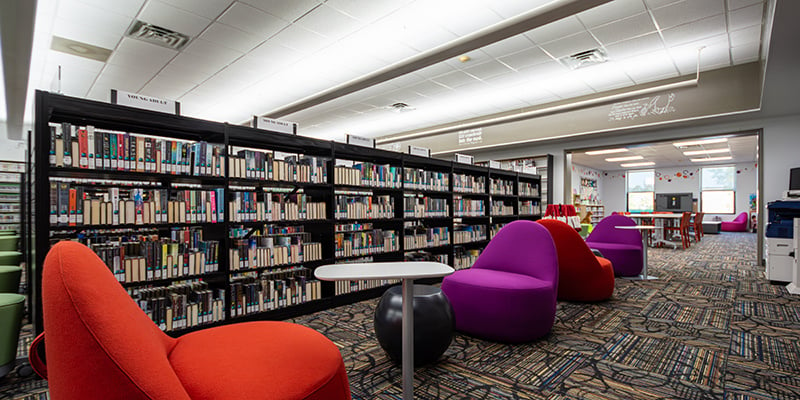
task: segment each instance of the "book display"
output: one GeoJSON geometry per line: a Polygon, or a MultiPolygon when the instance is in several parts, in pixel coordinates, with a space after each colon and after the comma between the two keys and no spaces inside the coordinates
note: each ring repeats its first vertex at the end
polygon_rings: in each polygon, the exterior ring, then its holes
{"type": "MultiPolygon", "coordinates": [[[[159,327],[174,336],[212,325],[260,319],[284,319],[380,295],[392,281],[319,282],[312,271],[322,264],[433,259],[462,269],[471,266],[497,226],[520,218],[539,219],[541,183],[538,176],[214,122],[38,92],[34,159],[47,161],[35,164],[35,214],[50,216],[36,220],[35,265],[41,265],[51,245],[62,239],[82,242],[95,252],[137,303],[159,327]]],[[[32,297],[35,329],[41,331],[41,271],[35,267],[32,297]]]]}

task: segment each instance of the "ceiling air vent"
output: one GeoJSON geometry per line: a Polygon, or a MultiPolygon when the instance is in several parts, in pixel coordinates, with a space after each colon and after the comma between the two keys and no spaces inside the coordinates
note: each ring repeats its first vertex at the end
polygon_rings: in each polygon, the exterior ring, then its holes
{"type": "Polygon", "coordinates": [[[591,49],[593,50],[582,51],[560,59],[561,63],[573,69],[576,69],[598,64],[603,63],[607,61],[607,53],[602,49],[591,49]]]}
{"type": "Polygon", "coordinates": [[[188,42],[190,38],[187,35],[141,21],[135,20],[128,32],[126,36],[175,50],[181,50],[188,42]]]}
{"type": "Polygon", "coordinates": [[[397,113],[413,111],[416,109],[414,108],[405,103],[399,102],[391,105],[386,108],[390,110],[397,113]]]}

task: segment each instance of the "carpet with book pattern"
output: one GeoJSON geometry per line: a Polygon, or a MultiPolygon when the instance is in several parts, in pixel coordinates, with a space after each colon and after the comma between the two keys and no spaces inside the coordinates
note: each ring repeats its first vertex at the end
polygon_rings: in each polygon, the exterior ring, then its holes
{"type": "MultiPolygon", "coordinates": [[[[588,304],[559,302],[555,327],[550,335],[536,342],[514,345],[493,343],[458,334],[439,362],[416,370],[416,399],[797,399],[800,394],[800,296],[789,295],[784,288],[767,282],[755,261],[756,235],[747,233],[724,233],[719,235],[706,235],[701,242],[686,250],[649,249],[650,273],[662,279],[646,282],[617,279],[613,299],[604,302],[588,304]]],[[[296,318],[292,321],[318,329],[339,346],[344,357],[354,399],[399,399],[401,369],[387,358],[375,339],[372,323],[376,299],[296,318]]],[[[46,382],[10,376],[0,381],[1,399],[45,399],[46,382]]]]}

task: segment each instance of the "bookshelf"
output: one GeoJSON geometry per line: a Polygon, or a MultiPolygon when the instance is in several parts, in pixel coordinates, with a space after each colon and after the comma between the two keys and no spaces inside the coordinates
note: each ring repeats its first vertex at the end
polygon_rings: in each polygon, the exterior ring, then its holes
{"type": "Polygon", "coordinates": [[[0,231],[14,231],[19,233],[21,224],[21,208],[22,202],[21,193],[22,175],[24,172],[24,163],[13,162],[9,161],[0,161],[0,231]]]}
{"type": "Polygon", "coordinates": [[[209,326],[251,320],[288,318],[380,295],[390,281],[318,282],[312,271],[322,264],[430,258],[461,268],[469,267],[491,237],[492,228],[519,219],[539,219],[541,212],[541,180],[540,176],[490,168],[154,112],[41,92],[36,92],[35,163],[33,183],[37,198],[33,204],[36,214],[49,217],[35,219],[33,286],[34,329],[41,331],[41,269],[46,253],[55,240],[76,240],[84,242],[104,259],[120,282],[161,328],[173,336],[209,326]],[[111,140],[117,141],[116,166],[111,165],[111,140]],[[498,212],[492,214],[493,200],[498,212]]]}

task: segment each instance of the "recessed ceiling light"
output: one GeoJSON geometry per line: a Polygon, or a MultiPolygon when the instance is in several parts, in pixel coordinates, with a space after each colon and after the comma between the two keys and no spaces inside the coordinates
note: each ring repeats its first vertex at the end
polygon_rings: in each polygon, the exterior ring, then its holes
{"type": "Polygon", "coordinates": [[[588,151],[583,154],[590,155],[597,155],[610,154],[626,152],[630,151],[626,148],[618,148],[614,149],[610,149],[598,150],[588,151]]]}
{"type": "Polygon", "coordinates": [[[610,162],[616,162],[627,161],[640,160],[644,158],[644,157],[640,155],[639,155],[634,156],[617,157],[611,158],[606,158],[605,161],[610,162]]]}
{"type": "Polygon", "coordinates": [[[720,161],[731,160],[733,156],[723,156],[721,157],[698,158],[691,158],[690,161],[693,162],[703,162],[720,161]]]}
{"type": "Polygon", "coordinates": [[[684,147],[688,146],[701,145],[719,143],[724,143],[729,140],[726,138],[715,138],[711,139],[705,139],[689,141],[679,142],[675,142],[672,144],[676,147],[684,147]]]}
{"type": "Polygon", "coordinates": [[[721,149],[699,150],[687,151],[683,152],[683,155],[688,156],[698,155],[709,154],[713,154],[724,153],[730,151],[730,149],[728,148],[719,148],[721,149]]]}
{"type": "Polygon", "coordinates": [[[465,63],[471,60],[471,58],[467,55],[461,55],[458,60],[463,63],[465,63]]]}
{"type": "Polygon", "coordinates": [[[103,48],[85,43],[72,40],[56,36],[53,36],[51,43],[51,49],[57,51],[68,54],[102,62],[106,62],[112,53],[112,50],[103,48]]]}
{"type": "Polygon", "coordinates": [[[625,167],[631,167],[650,166],[655,165],[655,162],[649,161],[651,162],[646,162],[628,163],[624,163],[620,164],[620,166],[625,167]]]}

